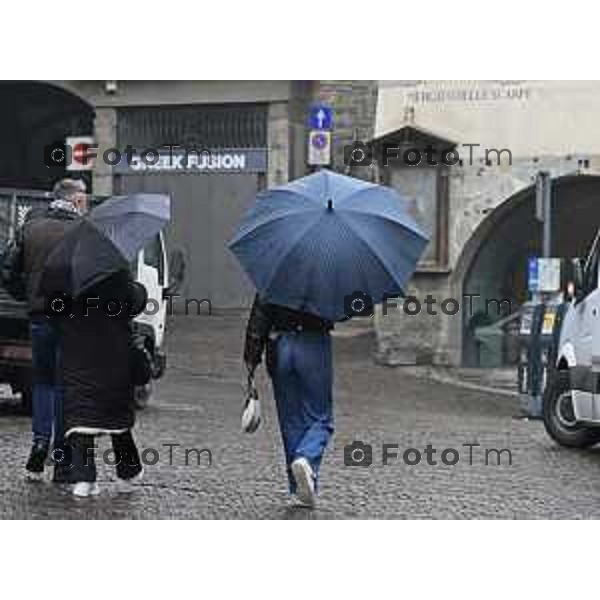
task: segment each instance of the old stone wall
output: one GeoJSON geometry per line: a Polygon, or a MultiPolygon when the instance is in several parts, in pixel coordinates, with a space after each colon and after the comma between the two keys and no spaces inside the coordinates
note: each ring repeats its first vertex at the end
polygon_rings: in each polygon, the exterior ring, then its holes
{"type": "Polygon", "coordinates": [[[321,101],[333,107],[334,111],[334,127],[332,139],[333,153],[333,170],[344,172],[343,150],[345,145],[351,144],[355,139],[367,141],[374,137],[378,82],[370,80],[338,81],[323,81],[318,82],[315,90],[314,101],[321,101]]]}
{"type": "MultiPolygon", "coordinates": [[[[431,273],[416,272],[409,293],[423,301],[429,293],[438,301],[437,316],[427,314],[425,304],[419,316],[407,316],[401,311],[389,311],[385,316],[380,308],[375,318],[378,343],[378,359],[387,364],[410,364],[418,362],[452,365],[461,365],[464,322],[477,310],[479,300],[474,298],[472,307],[463,293],[479,293],[478,281],[471,281],[471,289],[465,289],[464,284],[471,263],[486,238],[486,233],[493,231],[497,217],[496,210],[506,202],[531,189],[538,170],[547,170],[556,178],[577,173],[583,176],[600,174],[598,158],[592,157],[585,168],[576,158],[554,157],[517,158],[512,165],[486,166],[477,165],[461,167],[457,166],[450,169],[448,235],[449,264],[447,272],[431,273]],[[440,301],[451,298],[458,300],[461,308],[457,316],[445,315],[439,309],[440,301]]],[[[507,238],[506,245],[509,249],[511,241],[507,238]]]]}

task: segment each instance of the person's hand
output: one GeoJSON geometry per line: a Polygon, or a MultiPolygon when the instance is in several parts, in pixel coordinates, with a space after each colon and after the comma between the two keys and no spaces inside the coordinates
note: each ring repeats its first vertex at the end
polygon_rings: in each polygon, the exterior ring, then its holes
{"type": "Polygon", "coordinates": [[[242,431],[249,433],[254,433],[260,425],[261,421],[261,406],[257,391],[254,386],[253,377],[249,374],[241,420],[242,431]]]}

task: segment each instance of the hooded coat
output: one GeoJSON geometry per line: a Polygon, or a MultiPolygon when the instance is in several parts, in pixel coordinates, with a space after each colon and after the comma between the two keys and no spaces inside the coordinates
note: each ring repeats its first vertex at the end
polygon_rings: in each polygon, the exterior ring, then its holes
{"type": "Polygon", "coordinates": [[[88,307],[97,304],[98,308],[86,308],[86,299],[76,299],[72,308],[72,317],[57,317],[61,339],[63,356],[64,420],[66,436],[75,432],[96,434],[116,432],[131,428],[134,423],[134,390],[130,348],[131,320],[128,306],[137,301],[131,297],[135,293],[129,273],[124,271],[114,275],[87,291],[88,307]],[[114,309],[120,303],[121,312],[113,317],[106,310],[110,300],[114,309]]]}

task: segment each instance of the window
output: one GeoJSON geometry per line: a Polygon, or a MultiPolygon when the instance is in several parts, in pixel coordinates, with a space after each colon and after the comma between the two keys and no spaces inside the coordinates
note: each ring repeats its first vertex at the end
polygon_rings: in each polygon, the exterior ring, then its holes
{"type": "Polygon", "coordinates": [[[440,158],[456,147],[455,143],[411,126],[406,126],[371,142],[376,150],[376,156],[380,163],[379,176],[380,182],[391,186],[407,199],[418,223],[431,239],[417,267],[417,271],[446,272],[448,267],[448,212],[449,197],[448,178],[450,167],[440,158]],[[385,147],[395,150],[398,160],[390,159],[385,166],[381,158],[385,147]],[[418,159],[419,163],[412,165],[405,161],[418,159]],[[428,154],[434,152],[430,163],[428,154]]]}
{"type": "Polygon", "coordinates": [[[125,107],[118,109],[117,141],[119,147],[124,148],[129,144],[140,151],[145,148],[162,148],[165,152],[164,144],[178,144],[184,148],[262,148],[267,146],[267,130],[268,112],[266,104],[232,104],[226,106],[218,105],[199,105],[132,107],[125,107]]]}
{"type": "Polygon", "coordinates": [[[425,233],[430,237],[430,241],[421,260],[422,264],[436,265],[439,252],[437,223],[439,218],[438,193],[437,185],[438,181],[437,170],[426,167],[406,167],[393,169],[391,173],[391,185],[403,194],[409,202],[412,214],[425,233]]]}
{"type": "Polygon", "coordinates": [[[598,269],[599,263],[600,241],[600,237],[596,237],[587,261],[585,265],[584,276],[584,281],[583,283],[586,296],[598,287],[598,269]]]}
{"type": "Polygon", "coordinates": [[[430,238],[428,245],[419,263],[417,270],[427,271],[446,270],[448,258],[448,208],[447,167],[441,166],[400,166],[391,166],[383,169],[384,173],[383,182],[394,188],[407,199],[416,221],[430,238]]]}

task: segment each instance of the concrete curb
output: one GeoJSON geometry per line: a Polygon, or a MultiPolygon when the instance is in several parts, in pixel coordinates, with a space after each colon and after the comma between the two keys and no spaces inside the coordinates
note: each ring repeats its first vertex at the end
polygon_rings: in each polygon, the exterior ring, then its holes
{"type": "Polygon", "coordinates": [[[509,397],[516,398],[520,395],[516,389],[514,391],[504,388],[490,386],[469,382],[443,373],[436,369],[428,368],[427,370],[417,369],[411,369],[411,371],[417,378],[425,378],[447,385],[452,385],[459,388],[491,394],[509,397]]]}

